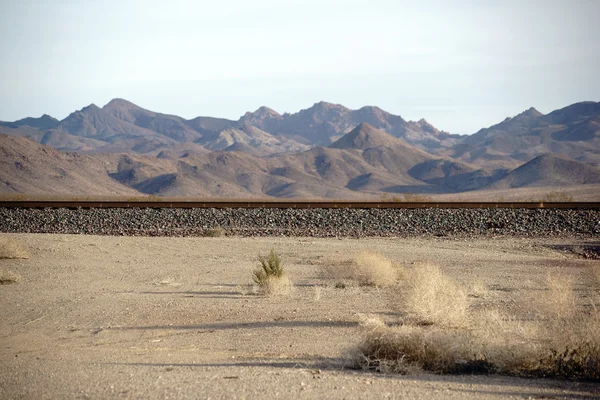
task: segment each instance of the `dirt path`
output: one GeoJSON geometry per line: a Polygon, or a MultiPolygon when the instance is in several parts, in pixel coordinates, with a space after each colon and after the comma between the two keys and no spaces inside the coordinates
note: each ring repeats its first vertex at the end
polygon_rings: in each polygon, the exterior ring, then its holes
{"type": "Polygon", "coordinates": [[[444,399],[543,398],[598,398],[600,385],[559,380],[538,380],[493,376],[386,375],[348,369],[345,363],[349,352],[360,340],[359,314],[376,314],[393,319],[390,297],[384,289],[349,287],[340,290],[319,275],[320,266],[347,261],[362,250],[374,251],[402,264],[432,259],[467,287],[477,280],[491,288],[489,301],[511,309],[524,306],[510,299],[513,292],[533,292],[541,287],[547,271],[560,270],[576,277],[580,289],[585,290],[584,273],[589,261],[547,246],[580,245],[576,240],[518,239],[503,238],[487,240],[411,239],[201,238],[165,238],[22,234],[8,235],[29,247],[29,260],[0,260],[0,267],[22,276],[20,283],[0,286],[0,399],[24,399],[91,398],[95,399],[234,398],[410,398],[444,399]],[[240,287],[250,282],[258,254],[267,254],[272,247],[281,255],[296,288],[289,296],[268,298],[244,294],[240,287]]]}

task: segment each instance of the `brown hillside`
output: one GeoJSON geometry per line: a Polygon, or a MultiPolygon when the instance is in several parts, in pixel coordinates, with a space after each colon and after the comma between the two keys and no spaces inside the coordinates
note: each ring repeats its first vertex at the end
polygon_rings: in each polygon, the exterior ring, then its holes
{"type": "Polygon", "coordinates": [[[64,153],[33,142],[27,139],[0,135],[0,192],[7,193],[46,194],[95,195],[136,195],[137,191],[110,178],[111,166],[115,164],[115,157],[105,155],[100,157],[88,156],[75,153],[64,153]]]}
{"type": "Polygon", "coordinates": [[[565,186],[579,184],[595,184],[600,183],[600,169],[595,168],[588,165],[565,157],[549,154],[545,154],[537,157],[534,159],[507,174],[507,176],[501,179],[490,186],[491,189],[502,188],[517,188],[537,186],[565,186]]]}

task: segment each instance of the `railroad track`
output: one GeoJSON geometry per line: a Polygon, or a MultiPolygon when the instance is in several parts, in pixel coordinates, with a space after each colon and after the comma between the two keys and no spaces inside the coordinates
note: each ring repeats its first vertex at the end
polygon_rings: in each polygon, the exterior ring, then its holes
{"type": "Polygon", "coordinates": [[[169,200],[161,201],[157,200],[147,201],[128,201],[112,200],[108,201],[88,200],[0,200],[0,208],[134,208],[296,208],[300,209],[323,208],[349,208],[360,209],[383,208],[413,209],[426,208],[454,209],[469,208],[497,208],[520,209],[591,209],[596,210],[600,209],[600,202],[404,202],[382,201],[365,202],[349,201],[310,201],[306,200],[248,201],[187,201],[183,200],[173,201],[169,200]]]}

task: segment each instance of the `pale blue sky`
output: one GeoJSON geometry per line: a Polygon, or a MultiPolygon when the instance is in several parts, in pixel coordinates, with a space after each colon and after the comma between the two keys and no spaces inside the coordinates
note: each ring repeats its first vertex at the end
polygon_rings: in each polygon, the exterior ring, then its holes
{"type": "Polygon", "coordinates": [[[11,120],[48,113],[60,119],[90,103],[102,106],[114,97],[123,97],[145,108],[190,118],[207,115],[234,119],[264,104],[280,112],[295,112],[321,100],[342,104],[353,109],[372,104],[411,120],[423,117],[439,128],[456,133],[472,133],[533,106],[545,113],[578,101],[600,100],[600,0],[478,0],[366,0],[255,0],[171,1],[137,0],[105,1],[95,0],[0,0],[0,120],[11,120]]]}

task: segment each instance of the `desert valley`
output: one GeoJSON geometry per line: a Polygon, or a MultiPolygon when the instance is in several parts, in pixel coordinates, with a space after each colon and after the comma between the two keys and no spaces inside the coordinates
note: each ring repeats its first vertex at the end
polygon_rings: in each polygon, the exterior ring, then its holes
{"type": "Polygon", "coordinates": [[[91,104],[59,121],[49,116],[0,123],[0,279],[0,359],[0,399],[324,398],[495,399],[544,398],[593,399],[600,395],[600,263],[600,213],[597,203],[573,203],[600,200],[600,102],[577,103],[544,115],[533,108],[473,134],[461,136],[440,131],[424,120],[413,122],[371,106],[355,110],[323,102],[294,114],[280,114],[264,106],[236,121],[209,117],[187,119],[146,110],[117,98],[101,108],[91,104]],[[24,205],[30,199],[150,199],[154,201],[173,199],[285,199],[388,200],[392,208],[346,207],[245,207],[240,202],[224,207],[176,208],[129,204],[128,208],[24,205]],[[531,208],[484,204],[482,208],[466,208],[462,201],[493,201],[529,200],[531,208]],[[402,202],[436,200],[455,201],[454,206],[411,208],[402,202]]]}
{"type": "Polygon", "coordinates": [[[600,399],[600,7],[600,0],[506,1],[456,0],[361,0],[79,1],[35,0],[0,2],[0,384],[0,400],[392,399],[425,400],[600,399]]]}

